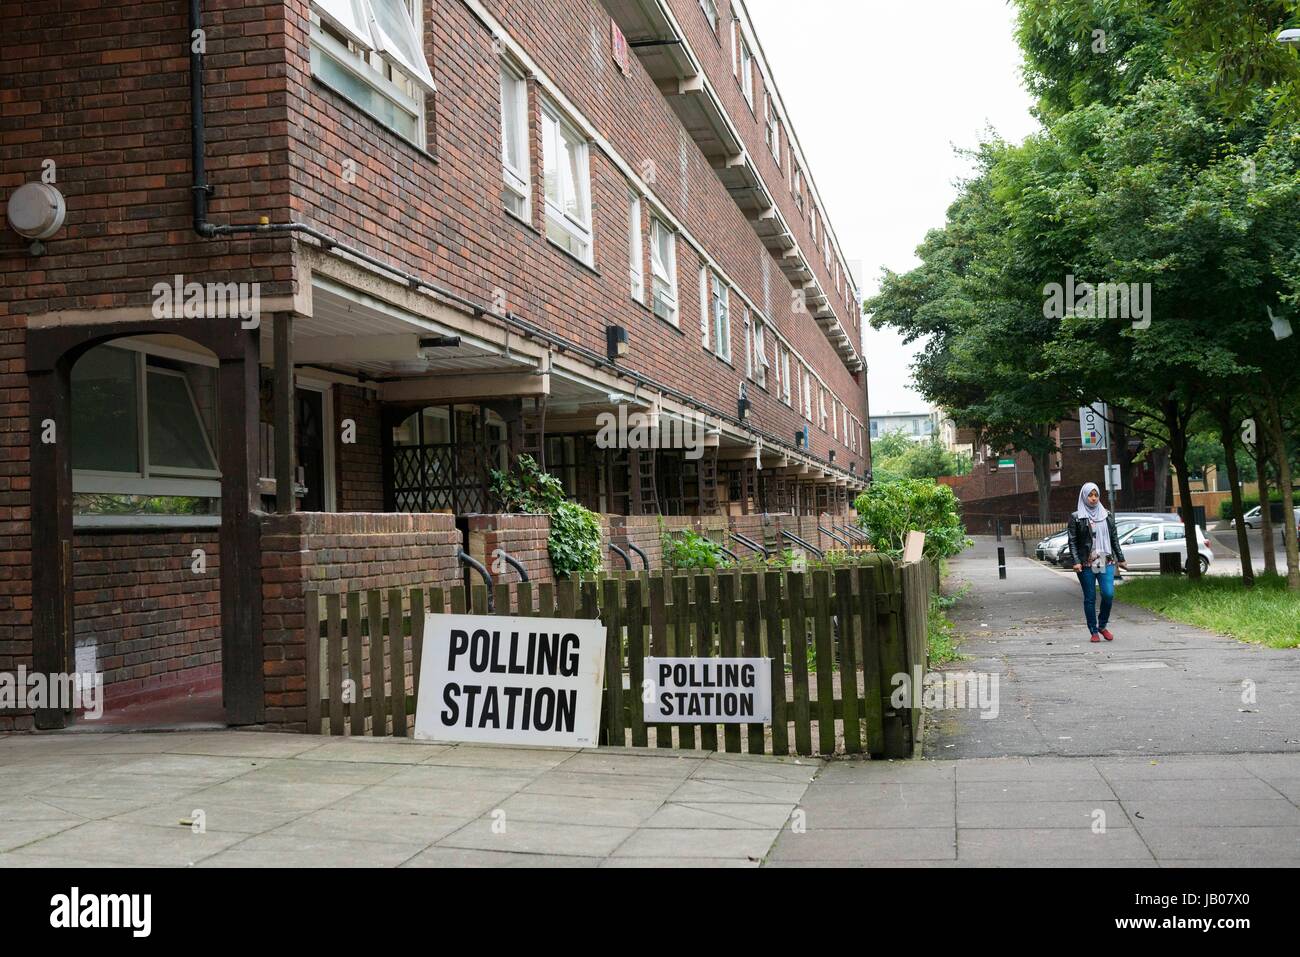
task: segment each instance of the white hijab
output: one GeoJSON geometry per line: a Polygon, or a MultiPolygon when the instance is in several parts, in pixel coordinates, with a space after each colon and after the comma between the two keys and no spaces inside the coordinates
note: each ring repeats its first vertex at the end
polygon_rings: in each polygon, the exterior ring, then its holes
{"type": "Polygon", "coordinates": [[[1075,514],[1078,518],[1086,518],[1091,522],[1093,533],[1093,553],[1103,557],[1112,555],[1113,551],[1109,533],[1108,512],[1099,500],[1095,506],[1089,506],[1087,498],[1094,491],[1099,493],[1099,487],[1090,481],[1082,486],[1078,501],[1078,509],[1075,514]]]}

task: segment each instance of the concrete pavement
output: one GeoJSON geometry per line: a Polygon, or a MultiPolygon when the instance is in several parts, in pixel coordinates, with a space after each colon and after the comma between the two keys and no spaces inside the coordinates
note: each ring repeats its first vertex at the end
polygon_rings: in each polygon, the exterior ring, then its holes
{"type": "Polygon", "coordinates": [[[998,716],[982,719],[977,709],[928,710],[925,762],[834,762],[818,775],[802,801],[806,832],[783,831],[768,860],[774,866],[1244,866],[1300,866],[1300,654],[1242,643],[1170,621],[1117,601],[1112,622],[1117,641],[1093,646],[1087,639],[1077,578],[1017,556],[1008,558],[1008,578],[998,579],[994,541],[984,538],[952,564],[953,585],[968,582],[972,591],[951,613],[968,659],[948,666],[946,672],[982,672],[998,678],[998,716]],[[1253,681],[1254,701],[1243,701],[1243,681],[1253,681]]]}
{"type": "Polygon", "coordinates": [[[288,866],[421,866],[758,866],[823,764],[817,760],[622,748],[575,751],[436,745],[400,739],[337,739],[257,732],[217,731],[199,733],[12,735],[0,738],[0,867],[55,866],[288,866]],[[199,811],[207,830],[197,834],[190,822],[199,820],[199,811]]]}

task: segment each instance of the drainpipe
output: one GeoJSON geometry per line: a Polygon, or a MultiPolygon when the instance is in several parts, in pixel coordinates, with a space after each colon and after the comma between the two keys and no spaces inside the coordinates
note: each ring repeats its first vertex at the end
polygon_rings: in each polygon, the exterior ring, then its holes
{"type": "Polygon", "coordinates": [[[213,188],[206,182],[205,161],[205,138],[203,100],[203,86],[204,52],[206,48],[206,38],[202,32],[201,0],[189,0],[190,97],[191,101],[192,194],[193,220],[195,232],[204,237],[211,236],[212,227],[207,221],[207,204],[213,188]]]}

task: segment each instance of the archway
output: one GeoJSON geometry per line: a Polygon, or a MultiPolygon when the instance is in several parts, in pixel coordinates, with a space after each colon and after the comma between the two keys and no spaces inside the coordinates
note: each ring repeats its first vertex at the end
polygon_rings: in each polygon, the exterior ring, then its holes
{"type": "MultiPolygon", "coordinates": [[[[73,367],[94,348],[133,337],[179,336],[206,349],[215,360],[215,404],[221,410],[214,458],[219,478],[220,520],[218,525],[221,686],[227,724],[251,724],[262,720],[261,559],[256,504],[256,469],[258,342],[256,331],[242,328],[238,322],[207,319],[166,319],[73,326],[36,326],[28,331],[32,477],[33,671],[48,674],[70,673],[76,666],[75,589],[73,561],[75,550],[73,460],[73,367]]],[[[156,449],[165,472],[212,472],[209,462],[196,460],[198,445],[156,449]]],[[[156,394],[177,403],[185,389],[162,363],[155,372],[156,394]]],[[[38,709],[34,718],[38,728],[64,728],[69,715],[59,708],[38,709]]],[[[89,463],[123,465],[121,450],[109,447],[91,453],[89,463]]],[[[149,456],[148,442],[140,438],[137,421],[137,447],[149,456]]],[[[136,360],[137,375],[150,376],[149,367],[136,360]]],[[[113,380],[111,369],[100,371],[105,382],[113,380]]]]}

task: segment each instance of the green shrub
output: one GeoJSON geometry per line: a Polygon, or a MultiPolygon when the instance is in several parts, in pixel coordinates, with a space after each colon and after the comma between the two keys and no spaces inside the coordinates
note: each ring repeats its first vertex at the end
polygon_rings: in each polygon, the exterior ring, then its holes
{"type": "Polygon", "coordinates": [[[956,498],[951,488],[927,479],[911,479],[885,483],[874,483],[853,502],[858,515],[858,523],[867,533],[876,549],[897,558],[901,556],[908,532],[921,531],[926,533],[924,556],[936,560],[955,555],[970,544],[959,516],[956,498]]]}
{"type": "Polygon", "coordinates": [[[578,504],[565,499],[562,483],[554,476],[542,470],[530,455],[519,455],[513,471],[491,470],[491,492],[506,512],[518,512],[549,515],[550,519],[548,550],[554,573],[558,578],[600,571],[602,567],[602,531],[597,514],[578,504]]]}
{"type": "Polygon", "coordinates": [[[666,531],[661,531],[664,566],[673,569],[694,569],[727,567],[730,563],[713,540],[688,529],[679,537],[673,536],[666,531]]]}
{"type": "Polygon", "coordinates": [[[599,572],[602,567],[602,530],[596,513],[574,502],[562,501],[550,515],[551,522],[548,549],[554,573],[559,577],[566,577],[578,574],[599,572]]]}

